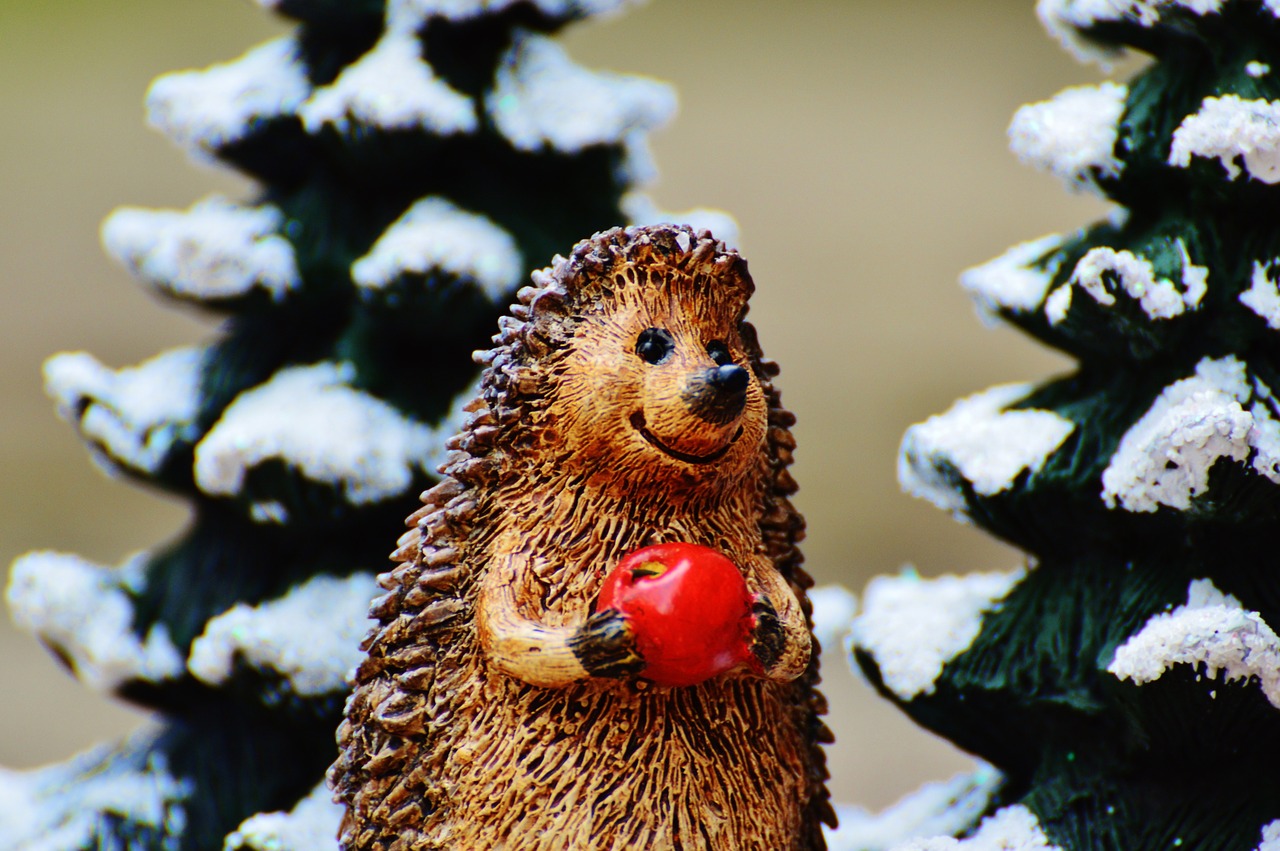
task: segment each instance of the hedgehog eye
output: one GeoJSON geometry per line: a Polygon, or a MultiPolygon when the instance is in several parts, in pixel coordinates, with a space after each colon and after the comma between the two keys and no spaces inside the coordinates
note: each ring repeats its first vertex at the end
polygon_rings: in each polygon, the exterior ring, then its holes
{"type": "Polygon", "coordinates": [[[733,364],[733,360],[726,343],[717,339],[706,344],[706,352],[717,366],[724,366],[733,364]]]}
{"type": "Polygon", "coordinates": [[[669,358],[674,349],[674,339],[668,331],[660,328],[648,328],[640,333],[637,340],[636,347],[636,354],[649,364],[660,364],[669,358]]]}

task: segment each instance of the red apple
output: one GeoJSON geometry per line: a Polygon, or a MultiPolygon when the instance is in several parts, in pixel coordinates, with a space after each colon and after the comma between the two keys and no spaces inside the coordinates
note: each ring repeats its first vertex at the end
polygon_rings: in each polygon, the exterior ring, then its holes
{"type": "Polygon", "coordinates": [[[753,599],[737,566],[723,554],[709,547],[685,543],[667,543],[645,547],[626,555],[604,580],[596,608],[619,610],[634,632],[638,651],[646,663],[641,675],[660,684],[675,686],[694,685],[751,659],[749,637],[753,622],[751,613],[753,599]]]}

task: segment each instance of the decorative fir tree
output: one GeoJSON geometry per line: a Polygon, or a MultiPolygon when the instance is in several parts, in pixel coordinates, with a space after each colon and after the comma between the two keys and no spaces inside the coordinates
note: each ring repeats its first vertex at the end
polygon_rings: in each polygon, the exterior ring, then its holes
{"type": "MultiPolygon", "coordinates": [[[[999,769],[926,790],[890,815],[904,819],[936,807],[918,829],[969,837],[912,840],[903,849],[1274,849],[1280,844],[1280,586],[1273,557],[1280,510],[1280,133],[1280,5],[1270,0],[1040,0],[1040,17],[1068,49],[1104,60],[1129,46],[1155,58],[1131,83],[1077,87],[1019,111],[1009,129],[1015,153],[1076,187],[1100,192],[1119,206],[1109,219],[1070,235],[1028,242],[961,276],[982,311],[1078,358],[1076,372],[1041,385],[1001,386],[960,401],[949,411],[909,429],[902,446],[899,475],[906,489],[1030,552],[1026,571],[924,580],[908,574],[871,583],[853,631],[856,660],[874,685],[918,722],[999,769]]],[[[880,847],[847,834],[837,847],[880,847]]]]}
{"type": "MultiPolygon", "coordinates": [[[[660,83],[581,69],[548,37],[569,22],[623,7],[619,0],[260,0],[298,23],[294,31],[224,65],[159,78],[146,97],[150,121],[196,158],[232,166],[255,179],[261,189],[249,204],[211,196],[184,212],[120,209],[103,226],[106,249],[159,294],[227,317],[220,336],[208,345],[166,352],[134,368],[112,371],[84,353],[58,355],[46,364],[47,388],[105,470],[186,498],[192,505],[191,526],[179,539],[109,568],[60,553],[33,553],[15,563],[7,597],[15,619],[42,640],[83,683],[156,711],[156,723],[123,742],[34,773],[0,773],[0,848],[333,848],[338,815],[321,778],[336,755],[334,736],[378,573],[476,389],[471,351],[483,347],[527,274],[595,230],[662,217],[634,188],[650,175],[645,135],[672,115],[675,97],[660,83]]],[[[710,213],[693,217],[725,236],[728,220],[710,213]]]]}

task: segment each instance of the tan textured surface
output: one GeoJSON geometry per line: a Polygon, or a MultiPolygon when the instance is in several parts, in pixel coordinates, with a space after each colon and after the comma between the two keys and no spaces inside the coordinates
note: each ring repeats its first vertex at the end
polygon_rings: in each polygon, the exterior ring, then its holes
{"type": "Polygon", "coordinates": [[[342,836],[345,847],[365,851],[473,849],[601,849],[815,851],[823,847],[819,821],[829,820],[820,747],[822,699],[813,689],[817,674],[803,612],[809,580],[795,545],[804,525],[791,506],[792,416],[781,407],[750,325],[739,326],[752,285],[738,256],[683,229],[658,227],[606,234],[580,245],[538,285],[522,292],[520,320],[507,320],[485,373],[481,394],[449,464],[450,478],[427,494],[398,553],[401,565],[379,579],[389,593],[374,606],[380,625],[358,674],[330,781],[350,805],[342,836]],[[672,688],[621,676],[589,676],[588,657],[630,658],[629,647],[591,632],[589,617],[604,574],[625,555],[643,546],[674,541],[715,547],[741,568],[749,591],[770,600],[782,625],[782,649],[760,676],[736,670],[688,687],[672,688]],[[703,347],[713,341],[726,342],[732,361],[754,373],[736,418],[710,424],[672,387],[715,366],[703,347]],[[635,352],[640,333],[655,327],[669,331],[674,349],[661,363],[647,363],[635,352]],[[661,447],[674,446],[715,459],[692,463],[661,447]],[[661,445],[635,424],[642,415],[661,445]]]}
{"type": "MultiPolygon", "coordinates": [[[[1099,76],[1072,63],[1035,23],[1031,0],[840,0],[779,3],[774,0],[659,0],[606,23],[580,28],[566,38],[573,55],[587,65],[648,73],[678,85],[682,114],[654,143],[661,178],[655,194],[667,209],[714,204],[737,215],[758,288],[752,312],[766,350],[786,367],[779,384],[798,422],[797,505],[810,521],[806,564],[819,582],[839,581],[858,591],[870,576],[914,561],[924,573],[1007,568],[1017,554],[898,492],[893,476],[897,442],[906,426],[989,384],[1045,376],[1066,363],[1011,331],[984,331],[955,282],[956,273],[1020,240],[1081,225],[1099,213],[1099,203],[1063,193],[1055,180],[1020,167],[1005,149],[1004,128],[1016,106],[1099,76]]],[[[227,174],[194,167],[143,123],[141,100],[149,79],[161,72],[226,60],[279,29],[255,4],[236,0],[122,0],[114,2],[0,2],[0,78],[6,116],[0,147],[0,219],[0,475],[0,565],[29,549],[53,546],[111,563],[174,534],[185,512],[141,490],[102,478],[40,390],[39,362],[54,351],[85,348],[116,367],[210,333],[206,324],[150,300],[100,254],[98,222],[116,204],[186,206],[209,191],[242,192],[227,174]]],[[[844,671],[844,660],[828,649],[823,678],[838,742],[829,752],[834,799],[880,806],[930,777],[947,776],[965,763],[949,746],[921,733],[844,671]]],[[[9,684],[0,695],[0,764],[25,765],[56,759],[136,723],[136,716],[83,690],[32,641],[0,618],[0,669],[9,684]]]]}

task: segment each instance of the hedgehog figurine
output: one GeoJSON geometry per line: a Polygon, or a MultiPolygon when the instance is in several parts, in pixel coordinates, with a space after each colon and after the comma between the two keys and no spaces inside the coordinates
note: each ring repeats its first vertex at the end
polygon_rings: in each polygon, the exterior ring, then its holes
{"type": "MultiPolygon", "coordinates": [[[[804,523],[790,503],[793,420],[771,383],[778,366],[762,358],[754,328],[743,319],[754,287],[743,258],[703,231],[661,225],[603,231],[535,275],[480,361],[488,366],[440,483],[425,493],[380,585],[389,592],[372,604],[375,621],[338,736],[341,753],[328,779],[346,809],[339,840],[349,851],[641,849],[776,850],[825,848],[820,824],[834,824],[820,742],[829,741],[806,590],[811,584],[796,548],[804,523]],[[645,622],[616,607],[598,605],[605,576],[642,548],[670,543],[696,554],[714,551],[745,590],[744,652],[702,672],[654,656],[680,637],[639,634],[645,622]]],[[[701,607],[695,582],[685,609],[701,607]]]]}

